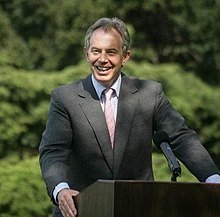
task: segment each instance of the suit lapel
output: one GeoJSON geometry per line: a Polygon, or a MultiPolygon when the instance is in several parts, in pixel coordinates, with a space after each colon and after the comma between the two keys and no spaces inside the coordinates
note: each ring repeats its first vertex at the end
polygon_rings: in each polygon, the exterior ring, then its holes
{"type": "Polygon", "coordinates": [[[118,104],[118,109],[116,127],[115,134],[114,155],[114,179],[115,179],[118,173],[123,156],[128,139],[134,116],[138,102],[139,98],[137,95],[138,91],[132,80],[125,76],[122,76],[122,82],[121,87],[118,104]]]}
{"type": "Polygon", "coordinates": [[[117,176],[127,143],[130,131],[137,106],[139,98],[137,95],[138,91],[131,79],[126,76],[122,76],[122,81],[119,98],[118,105],[117,119],[116,123],[115,136],[114,152],[112,149],[104,114],[101,107],[99,99],[93,86],[91,80],[91,76],[88,76],[83,82],[83,89],[79,92],[79,96],[84,100],[80,100],[80,105],[88,121],[93,129],[97,139],[99,145],[106,160],[106,161],[113,173],[114,180],[117,176]]]}
{"type": "Polygon", "coordinates": [[[102,110],[99,99],[93,86],[91,80],[91,76],[89,76],[84,80],[83,81],[83,88],[85,89],[78,93],[80,98],[84,99],[80,101],[80,105],[88,121],[93,129],[97,139],[99,145],[110,169],[112,170],[113,164],[113,153],[107,127],[103,111],[102,110]]]}

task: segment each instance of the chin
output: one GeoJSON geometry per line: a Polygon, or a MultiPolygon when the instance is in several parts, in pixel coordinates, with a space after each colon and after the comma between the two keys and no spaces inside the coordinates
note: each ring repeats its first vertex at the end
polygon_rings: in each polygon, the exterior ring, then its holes
{"type": "Polygon", "coordinates": [[[96,78],[97,81],[101,84],[106,87],[108,87],[112,85],[112,82],[107,79],[98,79],[96,78]]]}

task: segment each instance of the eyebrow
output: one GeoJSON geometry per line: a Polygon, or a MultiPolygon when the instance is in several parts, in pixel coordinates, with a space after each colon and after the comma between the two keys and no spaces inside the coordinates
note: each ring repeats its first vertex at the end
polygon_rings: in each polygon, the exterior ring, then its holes
{"type": "MultiPolygon", "coordinates": [[[[106,51],[112,51],[119,52],[116,48],[107,48],[106,51]]],[[[92,47],[91,50],[103,50],[101,49],[96,47],[92,47]]]]}

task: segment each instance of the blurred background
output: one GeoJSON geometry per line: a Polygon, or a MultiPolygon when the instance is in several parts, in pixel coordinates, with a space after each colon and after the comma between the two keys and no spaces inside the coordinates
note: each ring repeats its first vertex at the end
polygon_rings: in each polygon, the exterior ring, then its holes
{"type": "MultiPolygon", "coordinates": [[[[202,142],[220,169],[220,1],[214,0],[119,0],[30,0],[0,0],[0,217],[44,217],[51,216],[51,204],[42,179],[38,163],[38,147],[46,122],[51,90],[56,86],[85,77],[89,72],[82,50],[84,42],[84,36],[87,29],[93,22],[102,17],[120,17],[128,26],[132,40],[132,60],[122,69],[126,74],[138,76],[140,78],[157,80],[162,82],[166,94],[176,109],[186,118],[187,124],[197,132],[202,142]]],[[[161,152],[154,148],[153,160],[156,180],[169,181],[171,176],[166,161],[161,152]]],[[[189,182],[198,182],[184,166],[182,176],[178,181],[189,182]]]]}

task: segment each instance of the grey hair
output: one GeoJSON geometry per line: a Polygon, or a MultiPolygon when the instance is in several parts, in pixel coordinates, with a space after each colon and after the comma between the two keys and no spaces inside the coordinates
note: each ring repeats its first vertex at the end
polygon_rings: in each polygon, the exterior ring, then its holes
{"type": "Polygon", "coordinates": [[[113,28],[114,29],[121,35],[122,41],[122,47],[123,53],[126,53],[130,48],[131,42],[130,35],[127,28],[125,23],[121,20],[120,19],[115,17],[116,18],[102,18],[98,20],[91,26],[88,29],[85,36],[85,42],[84,47],[88,50],[90,46],[90,40],[92,35],[96,29],[100,28],[105,30],[106,31],[107,31],[113,28]]]}

